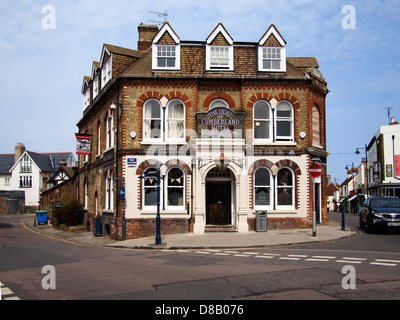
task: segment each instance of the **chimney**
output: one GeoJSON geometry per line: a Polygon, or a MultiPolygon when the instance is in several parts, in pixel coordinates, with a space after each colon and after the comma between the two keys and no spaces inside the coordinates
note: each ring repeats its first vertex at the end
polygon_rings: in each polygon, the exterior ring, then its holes
{"type": "Polygon", "coordinates": [[[60,167],[61,166],[67,166],[67,163],[64,158],[59,162],[60,167]]]}
{"type": "Polygon", "coordinates": [[[15,147],[15,162],[17,162],[17,161],[25,151],[26,149],[23,143],[18,142],[16,146],[15,147]]]}
{"type": "Polygon", "coordinates": [[[391,117],[390,120],[390,125],[398,125],[399,124],[396,120],[395,122],[395,118],[393,117],[391,117]]]}
{"type": "Polygon", "coordinates": [[[47,190],[47,186],[48,178],[46,173],[44,173],[43,178],[43,185],[42,190],[44,190],[42,191],[47,190]]]}
{"type": "Polygon", "coordinates": [[[157,34],[159,30],[157,25],[146,25],[142,23],[138,26],[139,39],[138,42],[138,50],[141,51],[146,51],[151,48],[153,39],[154,39],[157,34]]]}

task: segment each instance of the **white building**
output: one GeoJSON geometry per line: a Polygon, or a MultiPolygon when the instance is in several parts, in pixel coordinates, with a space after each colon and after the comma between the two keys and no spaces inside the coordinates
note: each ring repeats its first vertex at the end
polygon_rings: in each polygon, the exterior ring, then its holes
{"type": "Polygon", "coordinates": [[[390,125],[381,126],[367,147],[369,167],[368,170],[368,190],[371,195],[395,196],[400,197],[400,125],[392,117],[390,125]]]}
{"type": "Polygon", "coordinates": [[[75,159],[72,152],[48,153],[39,153],[27,151],[22,143],[18,143],[15,148],[15,154],[6,154],[0,155],[0,162],[4,167],[0,176],[0,190],[5,191],[24,191],[25,195],[25,207],[32,207],[37,208],[39,205],[39,201],[40,193],[43,188],[43,177],[46,175],[49,179],[55,173],[59,163],[63,161],[69,166],[75,166],[75,159]]]}

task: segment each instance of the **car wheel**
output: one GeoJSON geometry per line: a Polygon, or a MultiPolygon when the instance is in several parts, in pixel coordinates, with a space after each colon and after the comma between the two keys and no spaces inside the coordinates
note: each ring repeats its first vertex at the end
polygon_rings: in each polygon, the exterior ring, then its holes
{"type": "Polygon", "coordinates": [[[365,229],[365,223],[362,219],[361,216],[359,220],[359,225],[360,229],[365,229]]]}
{"type": "Polygon", "coordinates": [[[365,223],[365,228],[368,233],[374,233],[374,227],[372,223],[367,219],[365,223]]]}

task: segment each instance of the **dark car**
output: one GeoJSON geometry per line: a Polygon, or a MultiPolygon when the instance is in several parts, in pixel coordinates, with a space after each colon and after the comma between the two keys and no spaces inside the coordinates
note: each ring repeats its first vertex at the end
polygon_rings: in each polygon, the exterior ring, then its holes
{"type": "Polygon", "coordinates": [[[365,228],[367,232],[372,232],[378,228],[389,228],[400,227],[400,198],[394,197],[370,197],[365,200],[359,216],[360,218],[360,228],[365,228]]]}

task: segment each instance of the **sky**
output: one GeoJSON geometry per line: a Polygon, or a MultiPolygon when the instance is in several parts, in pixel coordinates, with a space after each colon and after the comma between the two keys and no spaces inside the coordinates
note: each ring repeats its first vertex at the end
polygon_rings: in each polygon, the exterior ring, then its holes
{"type": "Polygon", "coordinates": [[[331,0],[327,1],[313,0],[161,0],[115,0],[111,1],[101,0],[25,0],[5,1],[0,2],[0,56],[1,66],[0,89],[0,106],[2,113],[0,127],[0,153],[13,153],[17,142],[23,142],[28,150],[39,152],[75,152],[75,134],[78,130],[76,125],[82,116],[82,97],[81,90],[84,75],[90,75],[93,61],[99,61],[103,42],[136,50],[138,37],[137,27],[140,23],[149,24],[153,21],[164,21],[164,17],[150,12],[168,13],[167,20],[181,39],[204,41],[220,21],[235,41],[258,42],[270,25],[274,24],[287,42],[286,51],[288,57],[316,57],[322,73],[328,84],[329,92],[326,103],[327,150],[331,154],[328,158],[328,174],[340,184],[346,179],[346,166],[359,166],[366,149],[360,149],[360,155],[355,154],[356,147],[365,148],[382,125],[388,125],[388,106],[391,114],[400,123],[400,103],[398,97],[400,90],[400,0],[331,0]]]}

